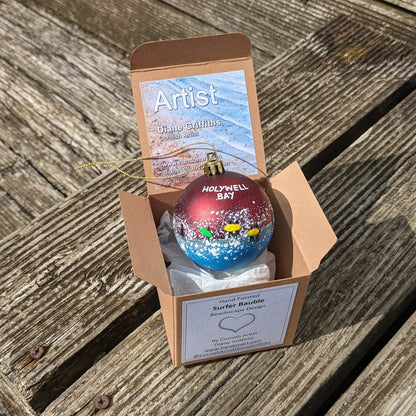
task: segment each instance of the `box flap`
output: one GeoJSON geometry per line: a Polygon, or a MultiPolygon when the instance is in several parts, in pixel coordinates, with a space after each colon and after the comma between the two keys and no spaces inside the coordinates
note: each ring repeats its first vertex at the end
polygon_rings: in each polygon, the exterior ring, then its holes
{"type": "Polygon", "coordinates": [[[130,70],[132,71],[191,64],[203,62],[218,61],[251,57],[251,43],[248,37],[242,34],[235,33],[192,38],[150,42],[144,43],[136,48],[131,55],[130,60],[130,70]]]}
{"type": "Polygon", "coordinates": [[[158,295],[163,318],[167,337],[173,363],[176,367],[179,365],[177,355],[178,348],[177,344],[180,337],[177,332],[177,325],[176,308],[176,304],[175,297],[171,295],[167,295],[163,290],[157,289],[158,295]]]}
{"type": "Polygon", "coordinates": [[[126,230],[127,238],[134,274],[143,280],[157,287],[167,294],[173,294],[167,273],[163,256],[160,246],[149,200],[145,197],[133,195],[123,191],[119,191],[120,202],[126,230]]]}
{"type": "Polygon", "coordinates": [[[251,55],[251,43],[247,36],[240,34],[223,34],[203,37],[152,42],[141,45],[131,54],[130,71],[133,95],[145,172],[149,195],[182,189],[190,182],[203,173],[202,166],[212,148],[203,142],[214,146],[227,169],[241,173],[257,180],[266,176],[266,168],[254,73],[251,55]]]}
{"type": "Polygon", "coordinates": [[[295,162],[288,167],[279,174],[270,180],[272,187],[272,196],[277,202],[280,210],[276,214],[276,227],[272,242],[277,253],[277,259],[278,277],[300,276],[311,273],[317,269],[322,259],[335,243],[337,239],[329,223],[303,173],[299,165],[295,162]]]}

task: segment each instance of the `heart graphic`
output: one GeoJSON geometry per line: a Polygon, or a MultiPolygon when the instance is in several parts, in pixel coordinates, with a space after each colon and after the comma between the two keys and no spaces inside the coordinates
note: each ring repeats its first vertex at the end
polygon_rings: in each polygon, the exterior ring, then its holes
{"type": "Polygon", "coordinates": [[[251,313],[247,313],[237,317],[232,317],[234,316],[223,318],[219,323],[219,327],[222,329],[231,331],[235,333],[236,333],[243,328],[249,325],[255,321],[255,315],[251,313]]]}

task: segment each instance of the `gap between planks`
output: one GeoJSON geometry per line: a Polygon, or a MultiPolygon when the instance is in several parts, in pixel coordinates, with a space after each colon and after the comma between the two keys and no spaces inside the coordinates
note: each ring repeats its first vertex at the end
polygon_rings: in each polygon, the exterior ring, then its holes
{"type": "MultiPolygon", "coordinates": [[[[367,379],[367,383],[371,384],[371,379],[369,375],[373,371],[377,371],[380,366],[380,362],[384,362],[384,355],[386,355],[386,351],[391,351],[397,343],[402,344],[406,353],[413,348],[415,344],[406,339],[407,335],[403,336],[407,326],[415,325],[416,319],[416,306],[411,296],[409,301],[403,303],[411,305],[401,313],[384,334],[376,342],[369,352],[364,356],[353,370],[333,393],[329,397],[323,404],[317,414],[339,415],[346,416],[346,412],[345,405],[348,404],[348,410],[349,414],[358,416],[362,414],[361,404],[357,398],[358,394],[354,392],[360,384],[360,380],[367,379]],[[408,344],[409,348],[405,348],[404,344],[408,344]]],[[[372,390],[376,391],[376,385],[372,388],[360,389],[360,401],[367,404],[373,401],[367,397],[372,395],[372,390]]],[[[397,390],[390,391],[390,396],[395,395],[397,397],[401,395],[398,390],[401,386],[403,389],[403,383],[397,380],[392,380],[393,388],[397,383],[397,390]]],[[[382,393],[377,390],[377,395],[382,397],[379,405],[383,406],[384,398],[389,398],[389,394],[382,393]]],[[[370,405],[374,415],[376,405],[370,405]]],[[[384,378],[390,379],[391,377],[386,370],[386,374],[384,378]]],[[[385,414],[380,409],[377,414],[385,414]]],[[[394,354],[399,357],[401,353],[394,354]]],[[[396,416],[401,416],[400,412],[396,416]]],[[[394,414],[387,413],[391,416],[394,414]]]]}
{"type": "Polygon", "coordinates": [[[345,416],[376,415],[402,416],[416,414],[416,363],[415,359],[416,349],[416,313],[412,314],[403,324],[394,336],[375,357],[343,395],[337,400],[328,412],[327,416],[345,416]]]}

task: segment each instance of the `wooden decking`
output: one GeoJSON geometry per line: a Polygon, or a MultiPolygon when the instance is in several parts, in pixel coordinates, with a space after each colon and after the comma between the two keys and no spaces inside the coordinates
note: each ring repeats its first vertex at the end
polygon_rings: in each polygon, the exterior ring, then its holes
{"type": "Polygon", "coordinates": [[[416,414],[415,321],[416,283],[416,31],[415,5],[408,1],[276,1],[167,1],[131,0],[122,6],[117,1],[8,0],[0,3],[1,64],[0,191],[1,198],[0,257],[0,415],[94,415],[94,398],[101,393],[111,397],[111,406],[99,413],[117,415],[409,415],[416,414]],[[118,189],[145,195],[145,181],[135,181],[105,169],[74,171],[73,167],[90,160],[123,158],[140,153],[128,71],[128,53],[143,41],[241,31],[251,37],[268,172],[271,176],[297,159],[340,240],[313,275],[294,346],[180,368],[172,366],[155,289],[132,274],[117,194],[118,189]],[[47,351],[38,361],[30,358],[29,349],[37,343],[47,351]]]}

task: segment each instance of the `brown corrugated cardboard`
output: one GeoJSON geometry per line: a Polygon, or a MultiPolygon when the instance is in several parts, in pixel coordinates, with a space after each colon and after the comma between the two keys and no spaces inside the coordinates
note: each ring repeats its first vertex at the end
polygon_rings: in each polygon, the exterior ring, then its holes
{"type": "MultiPolygon", "coordinates": [[[[311,274],[318,266],[322,258],[335,243],[336,238],[301,170],[297,163],[292,164],[266,183],[265,164],[255,86],[248,39],[244,35],[234,34],[146,44],[136,49],[131,58],[131,76],[143,156],[151,156],[140,84],[151,80],[168,80],[180,77],[240,70],[244,71],[252,128],[257,170],[251,177],[264,185],[273,205],[275,216],[275,230],[269,248],[276,256],[276,280],[269,282],[216,291],[179,296],[174,296],[157,236],[156,226],[163,211],[167,210],[171,213],[185,183],[178,186],[166,186],[148,182],[149,197],[131,195],[123,191],[119,192],[131,258],[135,275],[157,287],[168,339],[174,366],[292,344],[311,274]]],[[[154,175],[151,161],[145,161],[145,171],[148,176],[154,175]]]]}

